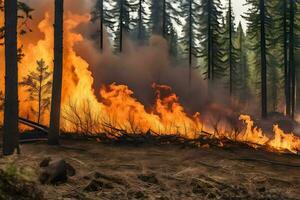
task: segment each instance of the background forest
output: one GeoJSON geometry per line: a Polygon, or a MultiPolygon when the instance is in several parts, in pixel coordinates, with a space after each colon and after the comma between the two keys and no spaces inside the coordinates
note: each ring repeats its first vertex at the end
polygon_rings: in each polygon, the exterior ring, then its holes
{"type": "Polygon", "coordinates": [[[243,103],[255,99],[257,103],[261,101],[262,115],[266,116],[268,112],[281,112],[294,117],[296,105],[296,94],[299,89],[295,87],[299,82],[298,56],[299,50],[299,21],[298,2],[293,0],[273,0],[269,1],[261,0],[246,0],[246,6],[250,9],[242,15],[246,22],[246,29],[241,22],[236,23],[231,0],[227,1],[226,5],[222,4],[220,0],[185,0],[181,1],[171,0],[141,0],[135,1],[131,0],[109,1],[98,0],[91,13],[92,19],[99,27],[99,32],[94,34],[94,38],[102,51],[105,47],[105,34],[108,33],[110,40],[114,45],[115,52],[124,52],[124,37],[128,37],[139,44],[145,44],[152,34],[160,35],[167,40],[174,63],[188,63],[191,70],[199,70],[203,77],[213,83],[222,86],[231,95],[243,103]]]}

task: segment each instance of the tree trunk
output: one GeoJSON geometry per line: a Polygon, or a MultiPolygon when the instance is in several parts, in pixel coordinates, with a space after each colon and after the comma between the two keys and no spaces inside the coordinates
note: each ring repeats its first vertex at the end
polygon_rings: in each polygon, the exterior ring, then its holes
{"type": "Polygon", "coordinates": [[[59,143],[60,122],[61,100],[62,85],[63,65],[63,10],[64,0],[55,0],[55,14],[54,37],[54,67],[53,78],[52,99],[51,103],[50,126],[50,132],[48,138],[48,143],[51,145],[58,145],[59,143]]]}
{"type": "Polygon", "coordinates": [[[166,0],[163,0],[163,6],[162,10],[163,8],[162,13],[162,37],[165,38],[166,38],[166,0]]]}
{"type": "Polygon", "coordinates": [[[193,0],[189,0],[189,87],[191,87],[192,77],[192,51],[193,41],[192,26],[193,26],[192,21],[192,6],[193,0]]]}
{"type": "Polygon", "coordinates": [[[38,117],[37,121],[38,125],[40,123],[41,113],[42,96],[42,91],[43,75],[43,70],[41,70],[40,73],[39,85],[38,98],[38,117]]]}
{"type": "Polygon", "coordinates": [[[122,52],[123,50],[123,24],[124,8],[124,0],[120,0],[120,15],[119,20],[120,26],[119,24],[120,28],[120,32],[119,35],[120,33],[119,38],[120,36],[119,40],[120,38],[119,45],[119,52],[122,52]]]}
{"type": "Polygon", "coordinates": [[[228,15],[229,19],[229,62],[230,78],[230,96],[232,95],[233,91],[233,71],[232,54],[232,48],[233,50],[232,43],[232,13],[231,0],[229,0],[229,17],[228,15]]]}
{"type": "Polygon", "coordinates": [[[138,24],[138,41],[141,42],[142,40],[142,16],[143,12],[142,8],[143,10],[142,5],[142,0],[139,0],[139,4],[138,17],[138,21],[139,19],[138,24]]]}
{"type": "Polygon", "coordinates": [[[288,40],[287,15],[287,0],[284,0],[283,16],[284,42],[284,64],[285,82],[285,90],[286,108],[286,115],[291,116],[291,107],[290,96],[291,98],[290,89],[290,81],[289,72],[288,53],[288,40]]]}
{"type": "Polygon", "coordinates": [[[207,61],[208,68],[207,71],[208,75],[207,75],[208,80],[214,79],[213,78],[213,73],[212,51],[212,37],[211,20],[211,9],[212,5],[211,4],[211,0],[208,0],[208,18],[207,25],[208,33],[207,37],[208,47],[207,52],[208,50],[207,61]]]}
{"type": "Polygon", "coordinates": [[[5,6],[5,97],[4,120],[3,150],[3,155],[12,155],[19,144],[18,115],[19,102],[18,101],[18,74],[17,51],[17,0],[7,0],[4,2],[5,6]]]}
{"type": "Polygon", "coordinates": [[[100,18],[100,50],[103,51],[104,43],[104,15],[103,10],[104,10],[103,6],[104,8],[103,4],[103,0],[100,0],[100,6],[99,11],[100,9],[100,16],[99,14],[100,18]]]}
{"type": "Polygon", "coordinates": [[[295,47],[294,44],[295,41],[294,36],[295,15],[295,2],[294,0],[290,0],[290,29],[289,34],[290,32],[289,39],[290,37],[289,42],[289,66],[290,82],[289,87],[290,85],[291,103],[291,116],[294,120],[295,114],[295,105],[296,93],[295,88],[296,80],[296,76],[294,56],[295,47]]]}
{"type": "Polygon", "coordinates": [[[260,12],[260,18],[261,28],[260,32],[261,38],[260,37],[261,53],[261,105],[262,103],[261,107],[262,111],[261,110],[262,118],[267,118],[267,71],[266,52],[266,47],[265,28],[265,7],[264,0],[260,0],[259,4],[260,12]]]}

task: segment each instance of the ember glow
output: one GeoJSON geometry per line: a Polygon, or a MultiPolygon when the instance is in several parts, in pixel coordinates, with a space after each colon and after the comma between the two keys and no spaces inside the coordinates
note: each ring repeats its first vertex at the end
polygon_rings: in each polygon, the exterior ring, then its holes
{"type": "MultiPolygon", "coordinates": [[[[107,125],[127,131],[129,133],[144,133],[150,130],[158,134],[177,134],[187,138],[196,138],[200,136],[203,130],[215,136],[214,130],[207,130],[209,126],[204,124],[200,113],[195,113],[192,115],[187,114],[184,108],[180,103],[180,97],[173,93],[171,87],[164,85],[152,84],[153,94],[156,97],[152,107],[146,107],[134,97],[134,92],[128,86],[115,83],[108,85],[103,85],[100,91],[94,91],[93,86],[94,79],[91,70],[90,72],[88,62],[75,52],[74,45],[83,40],[83,36],[73,31],[80,23],[89,21],[89,15],[76,15],[69,13],[65,17],[64,46],[64,68],[62,110],[63,110],[61,126],[63,130],[70,132],[89,132],[89,134],[96,134],[107,130],[107,125]],[[100,98],[94,95],[99,92],[100,98]]],[[[263,146],[272,151],[288,152],[297,153],[300,151],[300,138],[291,133],[289,134],[284,133],[278,125],[274,125],[274,136],[269,136],[256,126],[249,115],[241,115],[239,119],[245,124],[243,130],[234,137],[224,128],[218,135],[218,139],[224,137],[246,143],[255,147],[263,146]]],[[[44,19],[39,24],[39,29],[45,36],[36,43],[24,46],[25,57],[23,58],[20,69],[20,79],[28,74],[31,69],[34,69],[36,60],[43,58],[47,64],[51,67],[53,60],[53,30],[52,21],[50,15],[46,14],[44,19]]],[[[20,87],[20,115],[29,118],[34,119],[34,117],[28,108],[31,104],[27,101],[28,95],[20,87]]],[[[49,120],[49,112],[43,118],[45,125],[49,120]]]]}

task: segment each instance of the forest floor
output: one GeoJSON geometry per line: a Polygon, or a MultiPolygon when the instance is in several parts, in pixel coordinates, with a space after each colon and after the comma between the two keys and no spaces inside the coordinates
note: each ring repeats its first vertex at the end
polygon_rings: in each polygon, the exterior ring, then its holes
{"type": "Polygon", "coordinates": [[[21,145],[21,155],[17,155],[7,158],[0,158],[0,168],[14,165],[20,168],[32,169],[31,180],[36,183],[38,190],[42,191],[44,198],[56,200],[63,199],[67,200],[76,199],[88,200],[99,199],[110,199],[115,200],[122,199],[148,199],[167,200],[176,199],[180,200],[199,199],[274,199],[300,199],[300,157],[296,155],[282,155],[244,147],[228,149],[216,148],[185,148],[174,145],[157,146],[153,145],[132,146],[128,145],[112,145],[102,144],[94,141],[62,140],[61,145],[57,147],[49,146],[44,142],[21,145]],[[39,164],[46,156],[55,159],[64,159],[76,169],[76,175],[69,178],[67,182],[56,186],[38,184],[38,176],[40,170],[39,164]]]}

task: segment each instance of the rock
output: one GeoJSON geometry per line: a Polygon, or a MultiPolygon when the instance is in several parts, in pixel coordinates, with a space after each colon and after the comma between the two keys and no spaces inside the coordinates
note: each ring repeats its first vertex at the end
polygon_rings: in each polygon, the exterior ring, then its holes
{"type": "Polygon", "coordinates": [[[42,184],[57,184],[66,182],[68,178],[68,176],[72,176],[76,173],[74,168],[64,160],[60,160],[53,162],[49,163],[47,167],[44,167],[44,168],[40,175],[39,179],[42,184]]]}
{"type": "Polygon", "coordinates": [[[47,167],[51,161],[52,160],[51,157],[48,157],[44,159],[40,162],[39,166],[43,168],[43,167],[47,167]]]}
{"type": "Polygon", "coordinates": [[[76,175],[76,171],[75,168],[68,163],[66,163],[67,171],[68,176],[75,176],[76,175]]]}
{"type": "Polygon", "coordinates": [[[137,177],[144,182],[145,182],[153,184],[158,184],[159,182],[155,175],[156,174],[152,174],[144,175],[146,174],[142,174],[137,177]]]}

